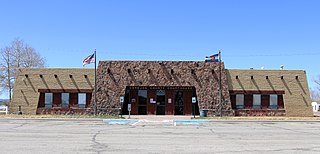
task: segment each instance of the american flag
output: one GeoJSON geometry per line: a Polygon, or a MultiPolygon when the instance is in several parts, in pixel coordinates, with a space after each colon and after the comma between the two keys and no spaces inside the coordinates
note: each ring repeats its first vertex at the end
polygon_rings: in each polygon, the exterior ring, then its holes
{"type": "Polygon", "coordinates": [[[83,66],[87,64],[94,63],[95,61],[95,55],[93,54],[91,55],[90,55],[83,60],[83,66]]]}

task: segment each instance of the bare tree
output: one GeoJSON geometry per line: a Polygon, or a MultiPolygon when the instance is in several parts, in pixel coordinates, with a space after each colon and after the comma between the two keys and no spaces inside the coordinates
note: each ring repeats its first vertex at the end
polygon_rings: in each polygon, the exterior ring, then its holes
{"type": "Polygon", "coordinates": [[[320,102],[320,95],[319,90],[315,89],[310,89],[310,94],[312,102],[320,102]]]}
{"type": "Polygon", "coordinates": [[[20,68],[34,68],[45,67],[45,59],[41,57],[39,53],[35,51],[35,49],[31,47],[22,40],[18,38],[17,38],[8,46],[0,50],[0,84],[2,90],[7,90],[8,92],[10,102],[11,100],[12,96],[12,91],[16,75],[17,69],[20,68]]]}
{"type": "Polygon", "coordinates": [[[318,78],[313,81],[316,83],[317,87],[313,89],[310,89],[311,100],[316,102],[320,102],[320,76],[318,76],[318,78]]]}
{"type": "Polygon", "coordinates": [[[319,78],[313,81],[317,84],[317,88],[320,92],[320,76],[317,77],[319,78]]]}

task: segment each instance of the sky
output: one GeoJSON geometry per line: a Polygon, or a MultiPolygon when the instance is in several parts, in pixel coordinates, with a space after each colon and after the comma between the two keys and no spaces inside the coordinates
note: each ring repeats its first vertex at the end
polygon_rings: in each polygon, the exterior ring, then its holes
{"type": "MultiPolygon", "coordinates": [[[[320,56],[320,0],[210,0],[66,0],[0,0],[0,48],[6,47],[16,38],[22,39],[28,44],[36,49],[46,60],[48,68],[81,68],[83,59],[97,50],[97,60],[189,60],[202,61],[205,57],[216,53],[220,50],[222,54],[222,58],[227,68],[247,69],[251,68],[258,69],[279,69],[282,64],[285,69],[299,69],[306,70],[310,89],[316,87],[314,81],[320,74],[318,60],[320,56]]],[[[87,68],[93,68],[95,65],[86,65],[87,68]]]]}

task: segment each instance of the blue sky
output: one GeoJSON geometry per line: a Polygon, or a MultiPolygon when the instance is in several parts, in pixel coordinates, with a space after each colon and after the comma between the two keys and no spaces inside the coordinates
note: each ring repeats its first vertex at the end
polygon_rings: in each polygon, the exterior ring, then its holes
{"type": "Polygon", "coordinates": [[[74,68],[82,67],[82,60],[97,48],[97,59],[102,60],[203,60],[205,56],[213,54],[220,50],[222,51],[222,58],[228,68],[237,68],[244,69],[253,68],[278,69],[283,64],[285,69],[306,69],[310,87],[315,88],[314,79],[320,74],[318,60],[320,56],[320,0],[222,0],[218,1],[212,0],[115,0],[56,0],[52,1],[46,0],[0,0],[0,48],[6,47],[14,38],[19,37],[32,46],[47,60],[48,67],[70,67],[74,68]]]}

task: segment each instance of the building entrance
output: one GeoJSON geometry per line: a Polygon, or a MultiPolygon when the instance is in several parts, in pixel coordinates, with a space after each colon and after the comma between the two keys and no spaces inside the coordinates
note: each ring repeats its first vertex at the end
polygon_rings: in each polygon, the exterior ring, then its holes
{"type": "MultiPolygon", "coordinates": [[[[128,114],[127,110],[127,106],[130,102],[131,106],[131,114],[136,115],[193,115],[192,101],[192,97],[196,97],[196,91],[194,87],[190,86],[128,86],[126,88],[125,101],[123,105],[122,112],[124,114],[128,114]]],[[[198,101],[195,105],[196,114],[200,114],[199,113],[198,101]]]]}
{"type": "Polygon", "coordinates": [[[165,97],[165,90],[157,90],[156,93],[156,115],[165,115],[166,100],[165,97]]]}
{"type": "Polygon", "coordinates": [[[174,110],[175,109],[174,111],[175,115],[184,115],[184,103],[183,90],[176,90],[175,93],[175,97],[174,108],[175,106],[174,110]]]}

